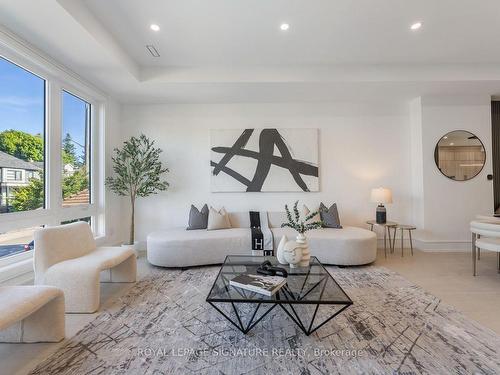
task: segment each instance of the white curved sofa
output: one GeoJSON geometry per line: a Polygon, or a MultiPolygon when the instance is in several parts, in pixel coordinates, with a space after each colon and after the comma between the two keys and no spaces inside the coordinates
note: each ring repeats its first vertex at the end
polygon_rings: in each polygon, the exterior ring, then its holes
{"type": "MultiPolygon", "coordinates": [[[[249,213],[229,213],[232,229],[227,229],[210,231],[204,230],[187,230],[183,228],[170,229],[151,233],[147,236],[147,259],[153,265],[165,267],[185,267],[223,263],[226,255],[251,255],[251,238],[249,218],[249,213]]],[[[377,252],[377,241],[376,234],[366,229],[347,226],[341,229],[324,228],[310,231],[306,233],[308,239],[311,255],[315,256],[324,264],[340,265],[347,266],[368,264],[375,261],[377,252]]],[[[285,221],[285,213],[271,212],[268,213],[270,229],[273,233],[275,250],[282,236],[286,235],[289,239],[295,238],[296,233],[293,229],[280,227],[281,223],[285,221]]]]}

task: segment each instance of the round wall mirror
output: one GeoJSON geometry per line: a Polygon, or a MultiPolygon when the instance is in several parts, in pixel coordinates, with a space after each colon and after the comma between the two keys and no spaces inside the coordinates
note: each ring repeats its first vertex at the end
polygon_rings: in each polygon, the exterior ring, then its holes
{"type": "Polygon", "coordinates": [[[447,133],[440,139],[436,145],[434,155],[436,165],[443,175],[451,179],[458,181],[465,181],[473,178],[480,173],[485,163],[486,157],[484,146],[480,139],[475,135],[467,131],[458,130],[447,133]]]}

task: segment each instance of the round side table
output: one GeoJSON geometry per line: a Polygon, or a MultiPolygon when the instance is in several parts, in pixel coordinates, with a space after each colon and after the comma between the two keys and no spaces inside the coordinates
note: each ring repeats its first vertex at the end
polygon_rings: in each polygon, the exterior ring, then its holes
{"type": "Polygon", "coordinates": [[[373,231],[374,227],[375,226],[379,226],[383,228],[384,232],[384,250],[385,258],[387,258],[387,238],[388,236],[389,244],[389,248],[391,253],[394,252],[394,243],[391,239],[391,228],[397,228],[398,224],[395,222],[388,221],[384,223],[377,223],[376,220],[369,220],[365,222],[370,226],[370,230],[373,231]]]}
{"type": "Polygon", "coordinates": [[[413,257],[412,231],[417,229],[416,228],[416,227],[412,225],[398,225],[395,230],[394,237],[395,240],[396,230],[400,229],[401,233],[401,255],[403,258],[404,254],[404,248],[403,243],[404,233],[405,229],[408,232],[410,243],[411,254],[413,257]]]}

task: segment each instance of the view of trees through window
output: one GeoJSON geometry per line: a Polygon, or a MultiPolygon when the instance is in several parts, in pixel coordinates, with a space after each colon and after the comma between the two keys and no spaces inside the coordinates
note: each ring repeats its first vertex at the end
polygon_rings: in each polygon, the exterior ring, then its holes
{"type": "Polygon", "coordinates": [[[89,174],[89,145],[90,111],[91,107],[89,103],[65,91],[62,93],[62,103],[63,107],[62,118],[62,148],[63,182],[62,188],[63,200],[63,207],[90,203],[89,174]]]}
{"type": "Polygon", "coordinates": [[[45,120],[45,80],[0,57],[0,171],[0,213],[39,209],[44,207],[45,195],[43,178],[44,174],[44,161],[45,157],[44,148],[45,120]]]}
{"type": "MultiPolygon", "coordinates": [[[[0,214],[44,209],[46,193],[45,184],[45,164],[46,156],[45,141],[46,81],[42,78],[7,60],[0,57],[0,214]]],[[[62,148],[61,152],[62,174],[62,189],[63,207],[90,203],[90,180],[89,176],[90,145],[89,141],[91,104],[64,90],[61,94],[62,116],[62,148]]],[[[8,235],[0,233],[0,257],[32,249],[32,244],[20,242],[13,243],[17,240],[29,239],[33,231],[31,227],[27,233],[23,235],[23,230],[15,231],[8,235]]]]}

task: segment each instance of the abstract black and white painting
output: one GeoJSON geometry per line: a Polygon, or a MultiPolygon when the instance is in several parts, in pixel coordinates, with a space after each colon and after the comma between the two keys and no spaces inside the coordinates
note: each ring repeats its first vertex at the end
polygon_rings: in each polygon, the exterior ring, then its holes
{"type": "Polygon", "coordinates": [[[301,191],[310,192],[319,190],[318,165],[318,129],[283,129],[265,128],[267,129],[211,130],[211,192],[286,192],[301,191]]]}

